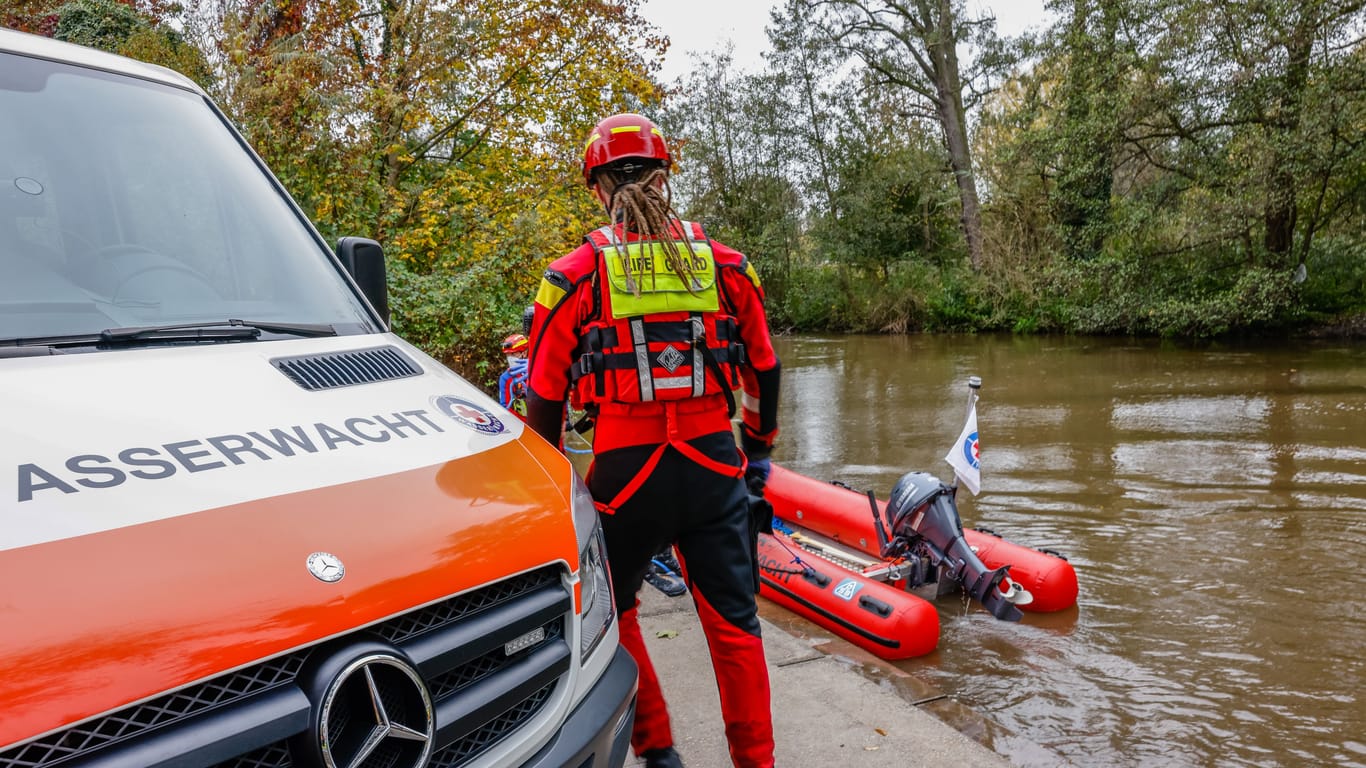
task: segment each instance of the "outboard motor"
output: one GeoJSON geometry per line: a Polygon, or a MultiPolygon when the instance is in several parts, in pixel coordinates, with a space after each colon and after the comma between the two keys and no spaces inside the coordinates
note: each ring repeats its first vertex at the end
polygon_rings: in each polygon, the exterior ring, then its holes
{"type": "Polygon", "coordinates": [[[1025,604],[1031,599],[1028,593],[1008,579],[1008,565],[989,571],[965,541],[954,498],[955,488],[947,485],[928,473],[913,472],[905,475],[894,486],[886,510],[886,529],[879,517],[877,523],[883,557],[906,557],[913,560],[924,558],[937,567],[941,576],[959,583],[970,596],[979,602],[998,619],[1017,622],[1023,616],[1016,604],[1025,604]]]}

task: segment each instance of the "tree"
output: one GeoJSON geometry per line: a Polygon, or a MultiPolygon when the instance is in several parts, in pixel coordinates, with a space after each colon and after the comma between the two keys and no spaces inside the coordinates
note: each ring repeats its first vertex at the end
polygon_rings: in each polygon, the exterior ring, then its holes
{"type": "MultiPolygon", "coordinates": [[[[906,90],[914,99],[905,105],[905,117],[921,114],[927,105],[941,130],[961,203],[961,225],[973,270],[980,270],[982,259],[981,215],[967,128],[964,88],[978,77],[974,71],[965,79],[959,65],[957,46],[968,42],[970,33],[978,32],[977,43],[984,53],[994,50],[993,20],[967,20],[964,15],[961,0],[807,0],[820,11],[815,22],[829,38],[888,83],[906,90]]],[[[978,56],[977,65],[984,74],[999,66],[999,60],[990,55],[978,56]]]]}
{"type": "Polygon", "coordinates": [[[838,94],[837,102],[844,117],[832,144],[832,179],[838,215],[816,215],[812,234],[823,254],[885,284],[897,264],[913,261],[937,265],[948,253],[961,257],[958,241],[951,237],[955,190],[945,182],[943,154],[933,124],[919,121],[898,121],[900,102],[896,92],[866,71],[848,83],[849,88],[838,94]],[[898,130],[884,130],[887,125],[899,125],[898,130]]]}
{"type": "MultiPolygon", "coordinates": [[[[646,102],[659,96],[648,75],[665,43],[634,13],[635,2],[482,0],[453,4],[424,0],[290,0],[284,4],[254,0],[225,4],[203,0],[208,8],[220,8],[221,25],[235,33],[219,46],[233,89],[226,100],[250,117],[249,134],[271,137],[286,163],[317,156],[326,173],[299,173],[297,192],[324,221],[331,217],[355,218],[337,208],[337,199],[362,203],[370,230],[382,233],[419,226],[451,199],[446,193],[434,209],[428,190],[447,168],[468,167],[487,148],[516,150],[496,159],[528,168],[568,170],[587,126],[632,98],[646,102]],[[344,179],[353,187],[340,196],[330,194],[329,180],[344,179]]],[[[459,248],[459,227],[450,233],[432,232],[436,247],[409,255],[422,270],[444,246],[459,248]]],[[[545,182],[562,186],[562,177],[545,182]]]]}
{"type": "Polygon", "coordinates": [[[478,381],[498,358],[497,340],[517,326],[547,260],[574,246],[599,213],[578,171],[583,141],[591,125],[608,114],[657,102],[662,93],[651,78],[667,41],[637,15],[638,0],[470,0],[456,4],[431,0],[196,0],[194,18],[208,19],[197,39],[212,52],[219,72],[218,99],[327,238],[353,233],[372,236],[384,243],[395,293],[395,324],[435,354],[478,381]]]}
{"type": "Polygon", "coordinates": [[[1116,159],[1124,128],[1120,118],[1126,88],[1127,54],[1118,38],[1123,0],[1058,0],[1049,7],[1063,15],[1061,39],[1053,44],[1065,67],[1057,98],[1062,104],[1052,142],[1057,159],[1056,184],[1053,205],[1064,248],[1072,258],[1093,259],[1100,255],[1108,231],[1116,159]]]}
{"type": "Polygon", "coordinates": [[[673,179],[686,215],[704,222],[709,234],[744,252],[758,267],[770,295],[781,303],[788,274],[799,252],[803,201],[795,181],[800,151],[793,143],[789,110],[771,73],[753,74],[736,72],[729,52],[718,52],[713,58],[699,60],[662,118],[667,133],[675,138],[678,173],[673,179]]]}
{"type": "Polygon", "coordinates": [[[52,3],[48,0],[8,0],[0,10],[0,26],[50,37],[54,32],[58,20],[52,3]]]}
{"type": "Polygon", "coordinates": [[[1216,236],[1240,240],[1245,261],[1281,270],[1307,258],[1314,234],[1329,223],[1339,210],[1322,204],[1362,161],[1361,106],[1366,79],[1361,52],[1365,25],[1362,0],[1264,0],[1234,3],[1201,0],[1176,7],[1151,6],[1142,29],[1146,99],[1136,104],[1137,117],[1126,135],[1126,144],[1150,166],[1161,170],[1218,205],[1216,236]]]}
{"type": "Polygon", "coordinates": [[[817,32],[813,22],[813,10],[806,0],[788,0],[785,5],[773,11],[767,31],[772,49],[767,61],[777,89],[771,96],[782,104],[788,119],[788,134],[801,148],[799,156],[807,160],[796,165],[796,171],[802,178],[808,195],[830,216],[839,217],[832,180],[834,175],[831,142],[841,116],[833,110],[831,90],[840,88],[832,73],[839,69],[839,52],[817,32]]]}
{"type": "Polygon", "coordinates": [[[179,27],[183,20],[180,6],[158,0],[10,0],[0,12],[0,25],[130,57],[176,70],[207,88],[213,79],[208,62],[200,51],[186,40],[179,27]]]}

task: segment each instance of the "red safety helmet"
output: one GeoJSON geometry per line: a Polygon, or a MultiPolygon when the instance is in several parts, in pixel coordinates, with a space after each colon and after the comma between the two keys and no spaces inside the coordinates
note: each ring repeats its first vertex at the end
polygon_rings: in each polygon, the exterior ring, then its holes
{"type": "Polygon", "coordinates": [[[671,155],[661,130],[649,119],[639,114],[623,113],[604,118],[592,131],[584,150],[583,171],[586,182],[591,186],[593,182],[592,174],[594,169],[621,159],[631,157],[641,157],[660,161],[667,166],[671,161],[671,155]]]}
{"type": "Polygon", "coordinates": [[[502,350],[505,355],[518,354],[528,352],[529,344],[527,337],[519,333],[507,336],[502,343],[502,350]]]}

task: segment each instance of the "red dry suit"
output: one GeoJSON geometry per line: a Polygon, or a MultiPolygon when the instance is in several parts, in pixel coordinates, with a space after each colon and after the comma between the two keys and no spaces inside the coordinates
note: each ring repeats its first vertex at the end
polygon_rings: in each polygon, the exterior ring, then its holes
{"type": "Polygon", "coordinates": [[[699,225],[680,222],[674,226],[680,252],[692,267],[689,286],[664,264],[661,247],[616,227],[594,231],[582,246],[551,264],[538,291],[531,334],[528,421],[544,438],[559,443],[565,398],[594,415],[594,460],[586,481],[599,507],[621,626],[622,641],[641,669],[633,744],[637,753],[673,745],[667,709],[636,620],[637,594],[654,553],[674,543],[711,650],[732,759],[736,766],[767,767],[774,759],[767,671],[757,619],[748,494],[743,481],[746,459],[736,447],[730,421],[735,389],[742,389],[741,443],[751,458],[766,458],[777,433],[778,360],[773,352],[757,274],[742,254],[707,238],[699,225]]]}

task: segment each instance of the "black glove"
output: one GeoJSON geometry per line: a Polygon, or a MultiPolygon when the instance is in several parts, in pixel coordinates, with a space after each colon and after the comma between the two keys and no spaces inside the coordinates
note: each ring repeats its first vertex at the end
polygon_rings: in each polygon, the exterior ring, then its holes
{"type": "Polygon", "coordinates": [[[756,496],[762,496],[766,484],[771,472],[771,462],[769,458],[751,459],[745,473],[745,481],[750,494],[756,496]]]}
{"type": "Polygon", "coordinates": [[[772,505],[763,496],[752,493],[748,496],[749,510],[749,524],[751,565],[754,593],[759,594],[761,583],[760,567],[758,559],[758,538],[761,533],[773,534],[774,511],[772,505]]]}

